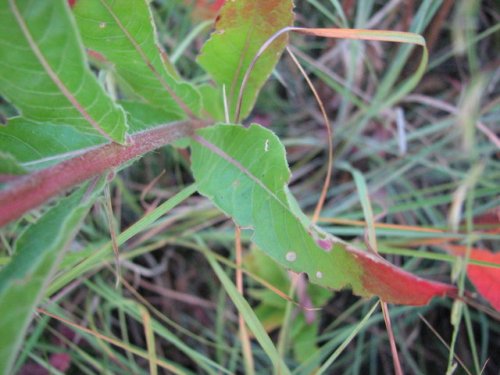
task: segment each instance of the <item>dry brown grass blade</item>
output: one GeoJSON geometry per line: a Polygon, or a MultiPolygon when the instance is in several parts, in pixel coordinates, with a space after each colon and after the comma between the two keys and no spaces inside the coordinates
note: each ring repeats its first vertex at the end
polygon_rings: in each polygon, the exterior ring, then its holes
{"type": "Polygon", "coordinates": [[[330,187],[333,165],[333,134],[330,121],[323,102],[309,77],[291,50],[287,46],[286,50],[301,73],[306,81],[313,94],[320,109],[328,136],[328,151],[327,170],[326,175],[318,201],[313,214],[312,221],[314,224],[318,221],[321,211],[326,200],[328,188],[330,187]]]}
{"type": "MultiPolygon", "coordinates": [[[[149,360],[150,358],[147,354],[140,350],[134,348],[125,344],[118,340],[104,335],[82,326],[62,317],[59,316],[41,308],[37,308],[37,312],[50,317],[70,327],[74,328],[79,331],[84,332],[103,341],[113,345],[126,351],[130,352],[139,357],[149,360]]],[[[156,359],[155,364],[160,367],[166,370],[170,371],[174,374],[182,375],[183,374],[178,368],[174,367],[163,361],[156,359]]]]}
{"type": "MultiPolygon", "coordinates": [[[[239,312],[238,317],[240,341],[241,340],[246,373],[251,375],[255,373],[254,368],[255,368],[254,364],[249,332],[248,332],[243,315],[239,312]]],[[[242,266],[243,260],[243,250],[241,242],[241,231],[239,227],[235,225],[235,239],[236,261],[236,288],[243,298],[244,295],[242,266]]]]}

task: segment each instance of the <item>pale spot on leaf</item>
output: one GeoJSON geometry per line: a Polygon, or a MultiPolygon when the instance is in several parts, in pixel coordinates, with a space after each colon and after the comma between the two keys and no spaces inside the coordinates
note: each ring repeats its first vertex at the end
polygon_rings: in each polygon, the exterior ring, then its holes
{"type": "Polygon", "coordinates": [[[291,251],[286,254],[286,260],[290,262],[292,262],[296,260],[297,258],[297,254],[295,252],[291,251]]]}

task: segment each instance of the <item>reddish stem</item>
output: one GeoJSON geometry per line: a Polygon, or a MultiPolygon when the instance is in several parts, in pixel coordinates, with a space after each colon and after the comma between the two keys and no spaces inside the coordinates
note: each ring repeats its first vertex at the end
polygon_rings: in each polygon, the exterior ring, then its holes
{"type": "Polygon", "coordinates": [[[122,145],[115,143],[110,143],[91,150],[81,155],[58,164],[54,166],[17,179],[4,190],[0,191],[0,227],[20,217],[25,213],[45,202],[49,199],[82,182],[119,166],[125,162],[181,138],[193,135],[195,129],[209,125],[209,123],[195,120],[187,120],[164,125],[132,135],[129,139],[127,145],[122,145]]]}

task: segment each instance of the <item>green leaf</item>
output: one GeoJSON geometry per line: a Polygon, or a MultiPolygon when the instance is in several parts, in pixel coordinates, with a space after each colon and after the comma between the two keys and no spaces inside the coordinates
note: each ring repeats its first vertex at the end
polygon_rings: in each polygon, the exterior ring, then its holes
{"type": "Polygon", "coordinates": [[[300,211],[296,202],[286,186],[290,176],[283,145],[271,131],[254,124],[248,129],[234,125],[221,125],[199,130],[192,145],[192,168],[200,193],[210,198],[222,211],[231,216],[239,226],[253,230],[252,241],[281,265],[296,272],[306,273],[311,282],[337,290],[350,286],[355,294],[365,297],[376,295],[386,302],[413,305],[426,304],[433,297],[455,292],[454,286],[424,280],[392,265],[379,256],[358,249],[326,233],[316,226],[300,211]]]}
{"type": "Polygon", "coordinates": [[[202,98],[203,110],[211,116],[213,120],[218,121],[225,122],[225,117],[223,101],[223,94],[221,89],[208,84],[204,84],[197,87],[200,93],[202,98]]]}
{"type": "Polygon", "coordinates": [[[104,184],[100,183],[98,187],[95,187],[90,195],[86,196],[88,185],[82,187],[49,210],[35,223],[30,226],[18,239],[15,245],[15,253],[10,263],[0,271],[0,374],[9,374],[29,324],[37,306],[44,294],[45,289],[53,276],[58,264],[62,258],[64,251],[77,232],[79,224],[87,213],[104,184]]]}
{"type": "MultiPolygon", "coordinates": [[[[106,143],[105,139],[99,135],[82,133],[72,126],[66,125],[42,124],[20,117],[10,118],[7,126],[0,127],[0,150],[8,150],[11,156],[30,170],[44,168],[71,156],[76,156],[78,152],[106,143]]],[[[147,104],[135,102],[120,102],[127,115],[129,126],[129,133],[132,134],[181,119],[180,114],[165,111],[147,104]]],[[[0,173],[9,166],[1,158],[0,173]]]]}
{"type": "Polygon", "coordinates": [[[123,144],[127,128],[123,111],[108,97],[87,65],[83,49],[64,0],[43,1],[29,0],[8,0],[0,3],[0,82],[0,93],[14,104],[26,119],[38,122],[73,126],[84,133],[93,135],[98,134],[123,144]]]}
{"type": "Polygon", "coordinates": [[[119,103],[127,113],[130,126],[130,133],[132,134],[172,122],[180,120],[184,117],[177,112],[173,112],[140,102],[128,101],[120,101],[119,103]]]}
{"type": "MultiPolygon", "coordinates": [[[[217,21],[215,31],[203,47],[198,60],[199,64],[205,69],[220,86],[225,85],[229,111],[230,121],[239,121],[235,118],[238,97],[243,78],[258,50],[274,33],[283,28],[293,24],[293,1],[273,0],[256,0],[254,1],[227,1],[222,9],[217,21]]],[[[252,71],[244,92],[242,103],[241,118],[246,117],[253,108],[259,91],[270,75],[288,41],[288,37],[284,35],[276,40],[272,44],[259,59],[252,71]]]]}
{"type": "Polygon", "coordinates": [[[236,287],[226,274],[213,255],[208,252],[205,253],[207,260],[215,273],[234,304],[259,343],[264,351],[272,362],[274,368],[279,370],[279,374],[290,374],[290,372],[282,358],[279,354],[275,346],[259,320],[251,306],[249,304],[238,291],[236,287]]]}
{"type": "Polygon", "coordinates": [[[83,40],[86,46],[102,55],[124,90],[145,102],[171,112],[183,114],[188,110],[198,114],[201,104],[201,100],[199,94],[191,84],[177,80],[175,71],[160,52],[160,47],[156,39],[156,33],[151,12],[145,0],[128,2],[122,1],[98,0],[78,0],[73,9],[83,40]]]}
{"type": "Polygon", "coordinates": [[[0,128],[0,150],[6,150],[21,163],[25,163],[26,168],[36,168],[45,167],[49,165],[51,161],[59,161],[70,153],[105,143],[106,139],[97,134],[88,134],[79,132],[75,127],[61,124],[57,125],[49,123],[41,124],[22,117],[17,117],[9,120],[8,125],[0,128]]]}
{"type": "MultiPolygon", "coordinates": [[[[0,174],[13,175],[21,175],[27,172],[11,154],[0,151],[0,174]]],[[[3,149],[1,146],[0,150],[3,149]]]]}

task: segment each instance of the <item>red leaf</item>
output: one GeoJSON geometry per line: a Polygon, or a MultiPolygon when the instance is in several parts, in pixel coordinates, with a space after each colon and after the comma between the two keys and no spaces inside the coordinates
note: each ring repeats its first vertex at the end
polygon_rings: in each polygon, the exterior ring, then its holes
{"type": "MultiPolygon", "coordinates": [[[[471,264],[468,267],[467,271],[469,278],[481,295],[498,311],[500,311],[500,268],[496,268],[471,264]]],[[[493,253],[487,250],[481,249],[472,249],[471,258],[475,260],[488,262],[500,265],[500,253],[493,253]]]]}
{"type": "MultiPolygon", "coordinates": [[[[426,305],[434,297],[452,296],[456,294],[456,289],[453,285],[427,280],[400,269],[382,258],[366,252],[358,252],[356,261],[362,266],[362,283],[364,288],[373,294],[378,296],[384,301],[391,303],[419,306],[420,305],[426,305]]],[[[355,249],[350,249],[352,253],[355,249]]]]}
{"type": "MultiPolygon", "coordinates": [[[[473,264],[469,264],[467,270],[467,274],[470,280],[476,288],[479,293],[498,311],[500,311],[500,268],[497,268],[473,264]]],[[[470,259],[496,264],[500,266],[500,253],[494,253],[486,249],[472,248],[470,255],[470,259]]],[[[466,251],[466,246],[448,245],[445,247],[451,252],[457,255],[464,255],[466,251]]]]}
{"type": "Polygon", "coordinates": [[[484,230],[484,232],[495,233],[500,233],[500,207],[496,207],[474,218],[474,225],[487,226],[488,228],[484,230]]]}
{"type": "Polygon", "coordinates": [[[62,372],[66,372],[69,368],[71,364],[71,357],[66,353],[55,353],[50,356],[50,357],[49,361],[52,366],[58,370],[62,372]]]}
{"type": "Polygon", "coordinates": [[[197,20],[205,20],[214,19],[218,13],[221,7],[225,4],[225,0],[216,0],[212,1],[204,0],[196,0],[195,3],[192,15],[197,20]]]}
{"type": "Polygon", "coordinates": [[[500,207],[496,207],[478,216],[474,217],[474,224],[481,225],[481,224],[486,225],[496,225],[500,224],[500,207]]]}
{"type": "Polygon", "coordinates": [[[68,3],[71,8],[73,8],[76,2],[76,0],[68,0],[68,3]]]}
{"type": "Polygon", "coordinates": [[[211,6],[212,11],[217,12],[218,12],[221,7],[225,4],[225,0],[215,0],[211,6]]]}

